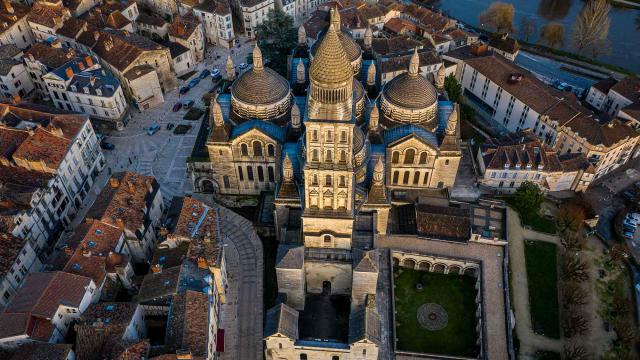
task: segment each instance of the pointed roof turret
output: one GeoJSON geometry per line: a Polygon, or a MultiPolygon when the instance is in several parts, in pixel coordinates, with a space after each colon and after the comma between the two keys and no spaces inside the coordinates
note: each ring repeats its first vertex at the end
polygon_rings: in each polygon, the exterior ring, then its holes
{"type": "Polygon", "coordinates": [[[419,59],[418,48],[416,47],[412,56],[411,57],[408,71],[409,75],[414,76],[418,75],[419,73],[419,59]]]}
{"type": "Polygon", "coordinates": [[[381,185],[383,184],[384,174],[384,162],[383,164],[382,156],[380,156],[377,161],[374,168],[373,181],[374,185],[381,185]]]}
{"type": "Polygon", "coordinates": [[[378,130],[379,122],[379,112],[377,107],[374,103],[373,109],[372,107],[369,119],[369,130],[372,131],[376,131],[378,130]]]}
{"type": "Polygon", "coordinates": [[[298,44],[306,44],[306,31],[303,25],[301,24],[298,30],[298,44]]]}
{"type": "Polygon", "coordinates": [[[226,63],[227,78],[229,81],[233,81],[235,77],[235,71],[233,61],[231,55],[228,55],[226,63]]]}
{"type": "Polygon", "coordinates": [[[368,26],[365,32],[364,37],[364,43],[365,47],[370,48],[372,45],[372,40],[373,34],[372,30],[370,26],[368,26]]]}
{"type": "Polygon", "coordinates": [[[340,31],[341,27],[341,23],[340,14],[338,10],[333,8],[331,8],[330,13],[330,24],[335,26],[336,31],[340,31]]]}
{"type": "Polygon", "coordinates": [[[261,70],[264,68],[263,65],[263,60],[261,51],[256,41],[256,44],[253,51],[253,68],[256,70],[261,70]]]}
{"type": "MultiPolygon", "coordinates": [[[[301,124],[301,117],[300,110],[298,106],[294,101],[291,110],[291,123],[292,127],[297,129],[300,128],[301,124]]],[[[284,160],[288,159],[288,157],[284,160]]]]}
{"type": "Polygon", "coordinates": [[[367,85],[370,86],[374,86],[375,84],[376,70],[375,63],[371,63],[368,68],[367,75],[367,85]]]}
{"type": "Polygon", "coordinates": [[[214,126],[219,127],[225,126],[224,125],[224,119],[221,107],[217,99],[218,98],[218,94],[216,94],[211,104],[211,117],[213,118],[213,122],[214,126]]]}
{"type": "Polygon", "coordinates": [[[293,179],[293,168],[291,159],[289,158],[289,154],[286,154],[283,163],[283,176],[284,180],[289,182],[294,180],[293,179]]]}
{"type": "Polygon", "coordinates": [[[442,64],[439,68],[437,72],[436,81],[436,87],[439,89],[444,89],[444,85],[446,74],[446,72],[444,64],[442,64]]]}
{"type": "Polygon", "coordinates": [[[298,62],[296,72],[297,70],[297,74],[296,76],[297,82],[302,84],[305,83],[306,79],[305,70],[305,66],[302,60],[300,59],[298,62]]]}
{"type": "Polygon", "coordinates": [[[458,117],[457,106],[456,107],[455,105],[453,110],[449,116],[447,122],[446,130],[445,131],[447,135],[455,135],[457,128],[458,117]]]}

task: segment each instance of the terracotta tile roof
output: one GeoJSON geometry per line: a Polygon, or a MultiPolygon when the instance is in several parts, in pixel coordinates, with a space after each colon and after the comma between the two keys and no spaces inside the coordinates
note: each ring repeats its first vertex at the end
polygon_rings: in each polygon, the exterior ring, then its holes
{"type": "Polygon", "coordinates": [[[30,335],[33,340],[46,342],[50,341],[54,331],[55,326],[49,319],[45,319],[40,317],[32,317],[31,320],[34,324],[30,335]]]}
{"type": "Polygon", "coordinates": [[[20,146],[16,150],[13,155],[14,159],[21,159],[32,162],[43,162],[52,171],[56,170],[64,158],[72,142],[66,138],[56,135],[38,126],[34,131],[33,135],[24,140],[20,146]]]}
{"type": "Polygon", "coordinates": [[[29,314],[23,313],[9,313],[5,312],[0,314],[0,339],[9,337],[18,336],[24,334],[31,334],[31,329],[33,326],[31,323],[31,318],[29,314]]]}
{"type": "Polygon", "coordinates": [[[181,269],[181,267],[173,267],[175,268],[164,269],[158,273],[150,273],[145,276],[139,291],[137,300],[142,303],[150,301],[156,302],[157,301],[166,301],[170,297],[176,295],[178,291],[181,269]]]}
{"type": "Polygon", "coordinates": [[[610,88],[633,102],[640,101],[640,78],[633,76],[627,76],[622,80],[617,83],[610,88]]]}
{"type": "Polygon", "coordinates": [[[162,18],[154,15],[144,14],[146,13],[141,13],[136,20],[137,23],[141,24],[150,25],[158,27],[162,27],[167,24],[162,18]]]}
{"type": "MultiPolygon", "coordinates": [[[[386,58],[382,60],[379,71],[380,73],[384,73],[400,71],[405,71],[408,69],[410,61],[412,55],[410,54],[386,58]]],[[[436,53],[432,51],[421,51],[419,53],[420,67],[431,65],[435,65],[441,63],[440,59],[436,53]]]]}
{"type": "Polygon", "coordinates": [[[619,120],[615,119],[605,124],[602,124],[591,118],[579,117],[562,124],[563,126],[569,128],[574,132],[578,133],[579,136],[585,138],[591,145],[602,145],[606,147],[609,147],[627,138],[632,138],[640,136],[640,134],[631,127],[621,123],[619,120]]]}
{"type": "Polygon", "coordinates": [[[218,14],[219,15],[231,15],[231,8],[229,2],[226,0],[206,0],[201,3],[195,6],[195,9],[205,12],[218,14]]]}
{"type": "Polygon", "coordinates": [[[373,19],[385,16],[387,11],[385,6],[377,3],[373,4],[368,3],[364,2],[357,5],[357,9],[360,14],[362,18],[369,20],[369,19],[373,19]]]}
{"type": "Polygon", "coordinates": [[[404,13],[417,20],[425,29],[428,33],[441,32],[447,29],[455,26],[455,21],[448,18],[440,14],[419,5],[413,3],[404,7],[404,13]]]}
{"type": "Polygon", "coordinates": [[[640,101],[637,101],[619,110],[638,121],[640,121],[640,101]]]}
{"type": "Polygon", "coordinates": [[[137,2],[134,0],[106,0],[101,6],[100,4],[100,8],[103,12],[107,13],[112,12],[117,10],[121,12],[123,12],[123,11],[131,6],[137,2]]]}
{"type": "Polygon", "coordinates": [[[152,194],[155,195],[159,190],[159,186],[155,178],[131,172],[120,172],[112,175],[109,185],[105,187],[97,197],[93,205],[86,216],[89,218],[99,220],[111,225],[122,228],[123,227],[133,232],[146,227],[147,221],[145,214],[142,210],[150,207],[152,199],[152,194]]]}
{"type": "Polygon", "coordinates": [[[489,42],[489,46],[512,54],[516,52],[521,48],[518,42],[515,38],[510,37],[506,34],[502,35],[498,34],[494,34],[491,38],[489,42]]]}
{"type": "Polygon", "coordinates": [[[17,126],[23,120],[36,123],[40,125],[48,131],[70,140],[74,139],[79,132],[88,120],[88,116],[84,114],[80,114],[47,106],[24,102],[13,104],[6,101],[0,101],[0,121],[9,126],[17,126]]]}
{"type": "Polygon", "coordinates": [[[115,10],[111,12],[103,12],[100,8],[96,8],[85,18],[87,22],[99,28],[103,28],[122,29],[132,23],[118,10],[115,10]]]}
{"type": "Polygon", "coordinates": [[[583,170],[588,173],[595,174],[595,167],[589,162],[584,154],[578,153],[567,154],[559,155],[558,158],[563,171],[566,172],[572,172],[574,171],[583,170]]]}
{"type": "Polygon", "coordinates": [[[192,8],[197,5],[198,5],[199,1],[197,0],[179,0],[181,4],[192,8]]]}
{"type": "Polygon", "coordinates": [[[399,18],[392,18],[384,24],[384,28],[385,28],[397,34],[402,34],[406,30],[415,33],[418,31],[416,25],[407,20],[399,18]]]}
{"type": "Polygon", "coordinates": [[[75,56],[74,52],[69,50],[66,51],[60,48],[56,48],[42,43],[37,43],[33,45],[26,51],[25,56],[28,57],[32,56],[34,60],[38,61],[46,66],[51,70],[58,68],[63,65],[75,56]]]}
{"type": "Polygon", "coordinates": [[[57,34],[63,36],[70,38],[77,39],[77,38],[81,32],[87,30],[88,23],[84,20],[73,17],[68,18],[63,24],[61,28],[56,31],[57,34]]]}
{"type": "Polygon", "coordinates": [[[471,235],[471,226],[470,213],[468,209],[463,209],[457,208],[418,204],[416,207],[416,220],[417,230],[419,235],[431,238],[444,240],[463,241],[469,240],[471,235]]]}
{"type": "Polygon", "coordinates": [[[19,146],[25,140],[29,137],[29,131],[4,126],[0,124],[0,158],[10,159],[12,155],[19,146]]]}
{"type": "Polygon", "coordinates": [[[50,28],[54,28],[55,27],[63,22],[66,16],[68,11],[63,7],[58,8],[43,2],[37,2],[32,5],[31,11],[27,17],[27,21],[37,24],[50,28]]]}
{"type": "Polygon", "coordinates": [[[30,203],[34,193],[39,189],[48,187],[48,183],[53,174],[34,171],[19,167],[0,165],[0,183],[2,187],[0,194],[0,216],[2,216],[0,223],[0,230],[10,232],[14,229],[14,223],[13,216],[20,212],[31,208],[30,203]]]}
{"type": "Polygon", "coordinates": [[[0,15],[1,33],[13,26],[17,22],[21,19],[28,15],[31,9],[30,7],[17,3],[9,2],[7,3],[3,2],[0,6],[0,15]],[[11,9],[7,9],[7,4],[11,5],[11,9]]]}
{"type": "Polygon", "coordinates": [[[146,340],[141,340],[136,342],[125,344],[119,343],[118,350],[112,358],[114,360],[146,360],[150,351],[151,347],[150,343],[146,340]]]}
{"type": "Polygon", "coordinates": [[[18,56],[23,51],[14,44],[3,44],[5,45],[0,45],[0,59],[11,59],[18,56]]]}
{"type": "Polygon", "coordinates": [[[187,257],[190,245],[189,242],[181,242],[177,247],[173,248],[156,248],[154,252],[153,258],[151,262],[151,266],[157,265],[164,269],[179,267],[187,257]]]}
{"type": "Polygon", "coordinates": [[[607,78],[599,81],[591,86],[597,89],[606,95],[609,91],[613,85],[614,85],[618,82],[616,79],[612,78],[607,78]]]}
{"type": "Polygon", "coordinates": [[[105,30],[98,32],[99,36],[99,40],[92,50],[105,61],[119,70],[123,71],[129,67],[140,56],[146,51],[161,50],[165,48],[149,39],[139,35],[116,30],[105,30]]]}
{"type": "Polygon", "coordinates": [[[26,343],[20,346],[13,356],[8,360],[66,360],[72,350],[72,344],[55,344],[34,342],[32,343],[26,343]]]}
{"type": "Polygon", "coordinates": [[[172,36],[186,40],[191,36],[200,24],[196,18],[192,16],[186,16],[184,17],[176,16],[171,24],[170,24],[168,32],[170,36],[172,36]]]}
{"type": "Polygon", "coordinates": [[[0,279],[3,279],[7,274],[15,262],[26,242],[25,240],[19,238],[14,236],[10,233],[0,231],[0,279]]]}
{"type": "Polygon", "coordinates": [[[208,328],[208,319],[206,315],[208,312],[208,296],[204,293],[188,290],[185,293],[175,296],[172,303],[172,309],[167,325],[167,330],[165,343],[173,349],[178,350],[189,350],[193,356],[204,356],[207,354],[208,328]]]}
{"type": "Polygon", "coordinates": [[[492,169],[496,170],[505,169],[526,169],[530,166],[532,169],[536,169],[540,166],[546,171],[554,172],[557,171],[562,171],[562,167],[554,150],[540,142],[533,132],[527,129],[523,131],[506,135],[503,137],[489,140],[480,147],[483,154],[484,161],[486,169],[492,169]]]}
{"type": "Polygon", "coordinates": [[[151,72],[156,71],[155,70],[152,66],[147,64],[142,64],[144,65],[138,65],[134,67],[127,71],[124,75],[129,81],[134,80],[147,74],[151,72]]]}
{"type": "Polygon", "coordinates": [[[372,47],[375,53],[379,55],[387,55],[406,52],[411,51],[417,47],[422,46],[422,43],[407,36],[400,35],[388,38],[372,38],[372,47]]]}

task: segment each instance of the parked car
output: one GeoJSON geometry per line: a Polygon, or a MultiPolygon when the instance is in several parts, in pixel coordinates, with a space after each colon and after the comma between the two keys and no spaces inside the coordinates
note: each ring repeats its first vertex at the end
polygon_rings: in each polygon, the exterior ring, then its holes
{"type": "Polygon", "coordinates": [[[242,63],[240,64],[239,64],[238,68],[242,70],[246,69],[250,66],[246,63],[242,63]]]}
{"type": "Polygon", "coordinates": [[[156,123],[149,127],[148,131],[147,129],[147,134],[150,136],[154,135],[154,134],[160,130],[160,125],[156,123]]]}
{"type": "Polygon", "coordinates": [[[172,109],[173,112],[178,112],[182,107],[183,106],[181,102],[179,102],[175,104],[172,109]]]}
{"type": "Polygon", "coordinates": [[[212,77],[216,77],[220,75],[221,75],[221,73],[219,69],[215,68],[213,69],[212,69],[210,74],[212,77]]]}
{"type": "Polygon", "coordinates": [[[210,75],[211,72],[207,69],[203,70],[200,74],[200,78],[203,79],[210,75]]]}
{"type": "Polygon", "coordinates": [[[223,77],[219,74],[215,76],[212,76],[212,81],[214,84],[221,80],[222,78],[223,77]]]}
{"type": "Polygon", "coordinates": [[[634,233],[632,232],[625,231],[624,233],[624,237],[627,238],[632,239],[634,237],[634,233]]]}
{"type": "Polygon", "coordinates": [[[100,144],[100,147],[105,150],[111,150],[115,149],[115,145],[106,141],[102,141],[100,144]]]}
{"type": "Polygon", "coordinates": [[[186,86],[181,88],[180,87],[179,93],[182,94],[186,94],[190,89],[190,88],[186,86]]]}
{"type": "Polygon", "coordinates": [[[176,126],[172,123],[168,123],[166,126],[166,130],[171,130],[176,126]]]}
{"type": "Polygon", "coordinates": [[[191,88],[195,87],[198,83],[199,83],[200,79],[201,78],[197,77],[193,79],[188,83],[188,87],[191,88]]]}
{"type": "Polygon", "coordinates": [[[185,109],[189,109],[194,105],[194,101],[192,100],[184,100],[182,101],[182,105],[185,109]]]}

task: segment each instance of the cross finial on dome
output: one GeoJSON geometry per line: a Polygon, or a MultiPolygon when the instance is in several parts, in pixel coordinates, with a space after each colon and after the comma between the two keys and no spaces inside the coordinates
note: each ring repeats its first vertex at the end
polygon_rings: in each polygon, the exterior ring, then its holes
{"type": "Polygon", "coordinates": [[[419,59],[418,48],[416,47],[410,61],[409,67],[408,71],[410,75],[418,75],[419,71],[419,59]]]}
{"type": "Polygon", "coordinates": [[[263,65],[262,54],[260,49],[258,46],[257,41],[253,51],[253,66],[255,70],[261,70],[263,69],[263,65]]]}
{"type": "Polygon", "coordinates": [[[341,21],[339,12],[337,9],[331,8],[330,13],[330,23],[334,26],[336,31],[340,31],[341,25],[341,21]]]}
{"type": "Polygon", "coordinates": [[[306,44],[306,31],[303,25],[300,25],[299,29],[298,30],[298,44],[306,44]]]}

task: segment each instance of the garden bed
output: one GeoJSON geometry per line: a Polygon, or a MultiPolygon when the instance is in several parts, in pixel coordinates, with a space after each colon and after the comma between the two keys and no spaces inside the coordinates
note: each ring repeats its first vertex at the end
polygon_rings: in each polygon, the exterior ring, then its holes
{"type": "Polygon", "coordinates": [[[556,244],[540,241],[525,240],[525,256],[527,273],[531,321],[534,332],[550,338],[560,339],[558,290],[557,251],[556,244]]]}

